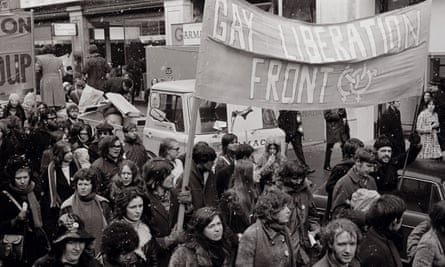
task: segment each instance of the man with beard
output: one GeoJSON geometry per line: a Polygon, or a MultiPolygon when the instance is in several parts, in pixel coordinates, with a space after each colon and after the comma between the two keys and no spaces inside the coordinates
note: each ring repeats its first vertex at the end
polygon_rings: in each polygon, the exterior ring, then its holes
{"type": "Polygon", "coordinates": [[[366,219],[370,227],[365,238],[361,242],[359,249],[358,257],[362,267],[370,267],[374,266],[389,267],[401,267],[402,265],[401,258],[399,253],[403,242],[402,237],[398,233],[401,227],[403,220],[402,216],[406,209],[406,204],[402,199],[396,196],[388,194],[389,195],[383,195],[375,201],[366,214],[366,219]]]}
{"type": "Polygon", "coordinates": [[[357,247],[362,237],[360,229],[351,221],[346,219],[337,219],[328,223],[322,230],[321,237],[322,243],[326,249],[326,254],[312,267],[329,267],[334,266],[357,267],[361,265],[356,258],[357,247]]]}
{"type": "Polygon", "coordinates": [[[370,174],[375,168],[376,155],[375,150],[371,147],[367,147],[363,148],[358,148],[354,157],[355,162],[353,167],[338,181],[334,188],[332,198],[331,215],[342,214],[342,217],[346,217],[360,226],[365,224],[365,216],[364,212],[350,209],[350,204],[353,193],[359,189],[364,188],[370,190],[377,190],[377,186],[375,180],[370,174]]]}
{"type": "Polygon", "coordinates": [[[124,139],[124,152],[126,159],[133,161],[137,166],[141,171],[143,166],[149,159],[149,158],[142,143],[141,139],[138,135],[138,130],[136,124],[132,123],[128,123],[123,127],[124,139]]]}
{"type": "Polygon", "coordinates": [[[302,167],[290,161],[285,163],[280,173],[280,179],[278,183],[281,190],[291,196],[291,200],[288,206],[291,211],[291,216],[287,225],[290,231],[291,241],[295,254],[294,258],[297,259],[298,266],[308,266],[312,264],[311,260],[311,256],[312,247],[309,238],[308,232],[310,231],[315,233],[319,232],[320,227],[318,223],[318,218],[316,208],[313,200],[313,196],[309,186],[306,180],[306,170],[302,167]]]}
{"type": "Polygon", "coordinates": [[[376,171],[371,174],[375,179],[379,193],[391,192],[397,188],[398,178],[397,171],[404,168],[405,162],[409,164],[415,160],[421,149],[420,138],[417,134],[412,134],[409,139],[410,143],[410,147],[408,152],[404,152],[400,154],[396,158],[392,157],[392,144],[390,140],[385,136],[381,136],[375,141],[374,146],[377,152],[377,167],[376,171]]]}
{"type": "Polygon", "coordinates": [[[29,141],[30,139],[29,157],[32,161],[32,170],[40,174],[41,161],[42,155],[45,150],[50,147],[51,143],[51,133],[58,131],[60,131],[57,122],[57,115],[56,110],[52,108],[43,111],[40,115],[40,119],[37,126],[30,134],[29,141]]]}

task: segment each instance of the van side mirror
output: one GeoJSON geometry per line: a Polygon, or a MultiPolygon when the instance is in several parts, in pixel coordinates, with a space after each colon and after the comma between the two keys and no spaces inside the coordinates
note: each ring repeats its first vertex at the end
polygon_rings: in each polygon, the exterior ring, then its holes
{"type": "Polygon", "coordinates": [[[166,113],[161,110],[156,108],[152,108],[149,113],[152,118],[158,121],[163,122],[169,122],[169,121],[166,116],[166,113]]]}

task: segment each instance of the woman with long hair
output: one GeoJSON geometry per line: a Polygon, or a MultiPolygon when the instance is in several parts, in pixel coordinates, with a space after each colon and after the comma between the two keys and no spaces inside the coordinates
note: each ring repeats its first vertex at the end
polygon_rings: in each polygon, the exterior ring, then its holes
{"type": "Polygon", "coordinates": [[[198,266],[229,267],[233,266],[233,262],[236,251],[236,242],[234,238],[228,235],[229,231],[226,230],[220,215],[216,208],[210,207],[204,207],[195,211],[190,221],[187,229],[188,239],[184,244],[177,247],[170,260],[169,267],[187,267],[198,266]]]}
{"type": "MultiPolygon", "coordinates": [[[[13,258],[14,253],[9,254],[12,257],[0,258],[0,263],[3,259],[4,266],[29,266],[38,258],[42,256],[48,251],[49,247],[45,232],[42,228],[43,224],[39,201],[40,191],[32,180],[31,162],[25,156],[15,155],[9,159],[5,168],[8,179],[8,186],[4,191],[0,192],[0,205],[1,209],[0,216],[0,234],[17,235],[22,236],[23,254],[21,258],[13,258]]],[[[3,245],[8,246],[4,242],[3,238],[3,245]]]]}
{"type": "Polygon", "coordinates": [[[238,146],[238,138],[235,134],[231,133],[226,133],[228,134],[224,134],[221,140],[222,149],[222,153],[217,159],[215,165],[215,173],[217,190],[220,197],[229,187],[229,182],[234,170],[235,161],[236,153],[238,146]]]}
{"type": "Polygon", "coordinates": [[[145,186],[143,181],[139,174],[139,169],[133,161],[129,160],[123,160],[119,166],[119,172],[113,177],[109,186],[110,186],[109,193],[110,191],[110,201],[113,201],[119,193],[121,191],[125,188],[130,187],[138,187],[142,190],[144,190],[145,186]]]}
{"type": "Polygon", "coordinates": [[[147,223],[147,215],[144,211],[144,202],[146,202],[143,192],[135,186],[123,189],[116,197],[115,202],[115,220],[121,221],[127,223],[132,226],[135,231],[136,231],[139,238],[139,243],[135,252],[147,266],[159,266],[158,259],[158,245],[155,239],[152,235],[151,231],[147,223]]]}
{"type": "Polygon", "coordinates": [[[430,99],[426,104],[426,108],[419,114],[417,121],[417,125],[416,129],[420,136],[421,140],[422,148],[418,156],[419,158],[432,159],[437,159],[441,158],[441,150],[438,138],[439,125],[439,121],[437,112],[435,112],[435,105],[436,103],[434,99],[430,99]]]}
{"type": "Polygon", "coordinates": [[[234,172],[231,179],[231,188],[224,193],[220,203],[220,206],[224,220],[234,233],[241,234],[245,231],[248,226],[255,222],[254,215],[254,209],[256,201],[258,197],[258,191],[253,179],[254,165],[252,161],[243,159],[236,161],[234,172]]]}
{"type": "Polygon", "coordinates": [[[69,213],[73,213],[79,216],[85,224],[85,230],[95,238],[94,247],[90,248],[93,249],[95,254],[99,253],[101,246],[101,236],[103,230],[111,220],[111,211],[109,201],[102,196],[96,194],[97,182],[97,171],[93,168],[86,169],[80,169],[74,174],[72,184],[76,191],[67,199],[61,204],[61,214],[69,213]]]}
{"type": "Polygon", "coordinates": [[[78,167],[83,168],[87,168],[91,166],[91,162],[90,154],[92,153],[89,148],[90,143],[94,140],[94,136],[92,127],[88,124],[84,123],[77,124],[76,122],[71,129],[69,135],[70,142],[72,145],[73,157],[78,167]]]}

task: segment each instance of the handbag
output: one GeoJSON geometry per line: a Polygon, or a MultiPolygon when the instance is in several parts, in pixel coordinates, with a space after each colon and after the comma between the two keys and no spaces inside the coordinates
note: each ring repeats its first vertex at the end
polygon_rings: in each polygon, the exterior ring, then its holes
{"type": "MultiPolygon", "coordinates": [[[[0,237],[0,259],[9,260],[19,261],[22,259],[23,253],[24,239],[24,235],[10,234],[6,234],[0,237]]],[[[17,201],[13,197],[10,193],[4,190],[3,192],[21,211],[21,207],[17,201]]]]}
{"type": "Polygon", "coordinates": [[[22,235],[18,235],[6,234],[1,238],[0,249],[0,257],[1,259],[12,260],[18,261],[22,259],[23,251],[23,244],[24,236],[22,235]]]}

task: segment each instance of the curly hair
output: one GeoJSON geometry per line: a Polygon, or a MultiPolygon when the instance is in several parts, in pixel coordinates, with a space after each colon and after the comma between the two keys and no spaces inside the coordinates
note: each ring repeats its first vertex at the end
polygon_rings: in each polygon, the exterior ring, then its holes
{"type": "Polygon", "coordinates": [[[351,237],[355,237],[358,246],[362,238],[362,234],[360,230],[357,225],[348,219],[340,218],[341,219],[336,219],[329,222],[326,226],[322,228],[321,233],[321,245],[329,251],[331,251],[333,245],[336,237],[344,232],[348,233],[351,237]]]}
{"type": "Polygon", "coordinates": [[[146,163],[144,164],[143,169],[143,179],[149,188],[147,189],[153,189],[158,185],[162,184],[165,178],[170,174],[172,170],[172,166],[169,161],[163,158],[161,158],[157,157],[150,160],[146,163]]]}
{"type": "Polygon", "coordinates": [[[214,149],[209,146],[206,142],[198,142],[198,143],[194,145],[193,149],[192,156],[193,161],[197,164],[202,164],[206,163],[210,161],[214,161],[216,158],[216,153],[214,149]]]}
{"type": "Polygon", "coordinates": [[[143,200],[145,204],[145,201],[144,194],[140,188],[136,187],[126,187],[117,193],[115,201],[114,210],[114,215],[115,219],[123,219],[126,215],[126,209],[130,202],[134,199],[140,196],[143,200]]]}
{"type": "Polygon", "coordinates": [[[282,210],[291,200],[290,196],[277,188],[271,188],[265,191],[258,199],[255,208],[255,213],[258,218],[268,223],[276,221],[276,214],[282,210]]]}
{"type": "Polygon", "coordinates": [[[80,169],[74,174],[72,184],[75,190],[77,191],[77,184],[79,180],[82,180],[91,181],[92,187],[92,192],[96,192],[96,190],[98,186],[98,180],[99,178],[97,169],[93,167],[89,167],[91,168],[84,168],[80,169]]]}
{"type": "Polygon", "coordinates": [[[114,146],[114,143],[119,140],[121,148],[119,158],[122,158],[124,152],[122,143],[117,136],[106,136],[102,138],[99,143],[99,154],[104,158],[108,157],[108,152],[109,154],[110,147],[114,146]]]}
{"type": "Polygon", "coordinates": [[[135,250],[138,246],[139,242],[139,238],[137,233],[131,225],[125,222],[121,221],[115,221],[104,229],[102,237],[102,242],[101,249],[104,254],[109,262],[113,264],[119,264],[119,256],[122,254],[126,254],[135,250]]]}

